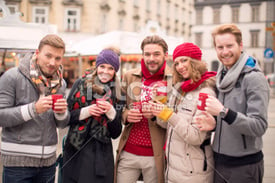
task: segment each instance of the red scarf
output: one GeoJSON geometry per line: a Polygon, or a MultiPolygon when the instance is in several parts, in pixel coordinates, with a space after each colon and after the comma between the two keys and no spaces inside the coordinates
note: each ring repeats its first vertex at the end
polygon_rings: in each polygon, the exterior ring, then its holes
{"type": "Polygon", "coordinates": [[[194,90],[203,82],[209,78],[214,76],[218,73],[214,72],[211,72],[213,71],[209,72],[208,71],[206,72],[202,75],[200,80],[197,82],[195,82],[191,83],[191,79],[187,80],[183,82],[182,81],[181,88],[183,92],[188,92],[194,90]]]}
{"type": "Polygon", "coordinates": [[[144,85],[148,86],[152,83],[163,79],[165,67],[166,67],[166,62],[165,60],[162,66],[157,72],[152,75],[147,68],[145,64],[144,59],[142,59],[141,62],[141,68],[143,76],[144,80],[145,79],[143,83],[144,83],[144,85]]]}

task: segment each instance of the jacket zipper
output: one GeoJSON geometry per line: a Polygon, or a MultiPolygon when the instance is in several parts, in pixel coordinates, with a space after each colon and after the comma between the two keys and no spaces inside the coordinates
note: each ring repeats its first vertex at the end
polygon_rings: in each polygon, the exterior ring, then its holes
{"type": "Polygon", "coordinates": [[[164,182],[168,182],[168,178],[169,166],[168,167],[169,163],[170,151],[170,143],[173,132],[173,129],[171,129],[171,133],[169,138],[169,142],[166,142],[168,146],[166,147],[168,148],[167,151],[167,168],[166,175],[165,178],[166,176],[166,181],[164,182]]]}
{"type": "MultiPolygon", "coordinates": [[[[223,121],[221,118],[220,124],[220,128],[219,139],[218,152],[219,154],[220,152],[220,148],[221,141],[222,127],[222,123],[223,125],[222,121],[223,121]]],[[[223,94],[223,102],[222,102],[224,106],[225,97],[225,94],[223,94]]]]}

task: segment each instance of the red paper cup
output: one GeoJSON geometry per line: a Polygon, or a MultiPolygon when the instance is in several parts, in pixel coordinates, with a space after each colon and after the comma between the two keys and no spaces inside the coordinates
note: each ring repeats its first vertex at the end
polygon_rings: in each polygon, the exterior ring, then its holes
{"type": "Polygon", "coordinates": [[[132,104],[132,109],[135,109],[140,111],[141,113],[142,109],[142,103],[140,102],[135,102],[133,103],[132,104]]]}
{"type": "Polygon", "coordinates": [[[206,99],[208,98],[208,94],[204,93],[199,93],[199,96],[197,108],[200,110],[203,110],[204,112],[206,105],[206,99]]]}
{"type": "Polygon", "coordinates": [[[52,103],[53,101],[52,105],[52,109],[55,110],[54,106],[55,102],[59,99],[62,99],[63,97],[63,95],[61,94],[56,94],[52,95],[52,103]]]}

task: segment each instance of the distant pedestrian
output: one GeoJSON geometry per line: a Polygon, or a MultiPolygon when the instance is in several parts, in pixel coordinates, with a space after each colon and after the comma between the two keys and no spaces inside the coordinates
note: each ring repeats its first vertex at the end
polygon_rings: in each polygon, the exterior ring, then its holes
{"type": "MultiPolygon", "coordinates": [[[[216,169],[214,183],[232,182],[237,183],[261,183],[264,172],[264,165],[262,148],[263,146],[262,138],[268,126],[267,121],[267,117],[269,97],[269,87],[266,79],[260,69],[256,60],[243,51],[242,33],[236,25],[232,24],[226,24],[216,27],[212,33],[215,48],[221,64],[218,70],[216,83],[218,91],[218,100],[214,97],[209,97],[206,102],[206,111],[217,117],[217,124],[215,130],[215,135],[213,145],[216,169]]],[[[210,130],[205,124],[211,124],[202,122],[201,130],[210,130]]],[[[216,125],[212,124],[212,129],[216,125]]]]}
{"type": "Polygon", "coordinates": [[[62,39],[56,35],[51,34],[46,36],[40,41],[39,46],[33,55],[28,54],[20,62],[18,67],[11,68],[2,75],[0,79],[0,126],[2,127],[1,160],[4,166],[3,173],[3,183],[46,183],[54,183],[55,177],[55,171],[57,136],[57,132],[56,127],[65,127],[69,121],[69,114],[67,110],[67,103],[65,97],[66,84],[62,76],[62,59],[65,52],[65,45],[62,39]],[[55,93],[63,95],[63,99],[58,99],[54,105],[54,107],[52,97],[55,93]]]}

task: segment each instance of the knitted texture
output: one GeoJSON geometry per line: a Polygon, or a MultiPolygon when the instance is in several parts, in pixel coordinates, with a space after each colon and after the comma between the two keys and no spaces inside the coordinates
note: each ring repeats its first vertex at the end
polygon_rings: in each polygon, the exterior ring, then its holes
{"type": "Polygon", "coordinates": [[[96,59],[96,67],[97,67],[102,64],[109,64],[113,66],[116,72],[119,70],[120,63],[119,62],[119,58],[117,54],[111,50],[104,50],[100,52],[96,59]]]}
{"type": "Polygon", "coordinates": [[[176,58],[181,56],[185,56],[190,57],[194,59],[201,60],[202,53],[200,48],[192,43],[187,42],[177,46],[174,51],[173,54],[173,60],[175,61],[176,58]]]}

